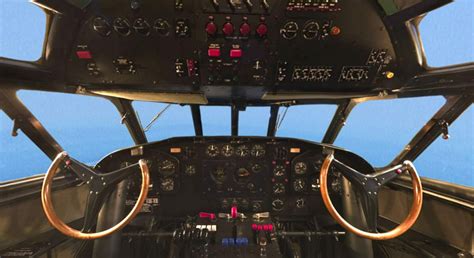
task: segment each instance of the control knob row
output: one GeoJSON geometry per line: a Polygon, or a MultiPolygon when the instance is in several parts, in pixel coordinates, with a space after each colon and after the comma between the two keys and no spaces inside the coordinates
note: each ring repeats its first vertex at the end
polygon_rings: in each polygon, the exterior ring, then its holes
{"type": "MultiPolygon", "coordinates": [[[[222,33],[227,37],[233,36],[235,32],[235,28],[229,16],[227,17],[225,22],[222,27],[222,33]]],[[[217,35],[218,31],[218,27],[216,23],[215,24],[214,19],[211,15],[208,22],[205,27],[206,32],[209,37],[213,37],[217,35]]],[[[268,32],[268,27],[265,21],[263,16],[260,21],[255,30],[256,35],[261,38],[267,37],[268,32]]],[[[239,33],[241,37],[246,37],[250,36],[251,32],[251,26],[248,21],[247,17],[244,17],[239,29],[239,33]]]]}

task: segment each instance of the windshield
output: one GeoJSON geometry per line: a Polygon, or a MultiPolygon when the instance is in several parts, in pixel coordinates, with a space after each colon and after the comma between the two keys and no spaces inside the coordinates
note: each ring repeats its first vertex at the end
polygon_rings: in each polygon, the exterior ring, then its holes
{"type": "MultiPolygon", "coordinates": [[[[110,101],[95,97],[42,92],[20,91],[19,97],[64,149],[86,163],[93,164],[109,152],[133,145],[132,139],[126,128],[121,122],[121,117],[110,101]]],[[[367,159],[375,166],[382,167],[388,164],[405,146],[416,133],[444,103],[444,97],[428,97],[408,99],[375,101],[358,104],[353,110],[336,140],[335,144],[353,151],[367,159]]],[[[473,31],[470,12],[473,6],[471,0],[461,0],[426,15],[421,23],[420,29],[429,66],[442,66],[473,61],[473,36],[461,31],[473,31]],[[443,35],[442,41],[438,35],[443,35]]],[[[451,128],[452,139],[446,142],[439,139],[422,154],[417,161],[423,176],[435,178],[466,185],[472,185],[473,159],[473,112],[471,107],[451,128]],[[469,176],[457,177],[448,176],[452,169],[469,176]]],[[[41,9],[27,1],[1,0],[0,5],[0,56],[23,60],[36,60],[41,56],[45,34],[46,16],[41,9]]],[[[17,137],[11,137],[13,124],[10,118],[0,111],[0,182],[45,172],[51,161],[20,131],[17,137]]],[[[194,136],[195,130],[189,106],[134,101],[133,105],[149,140],[154,141],[177,136],[194,136]]],[[[300,105],[280,108],[277,126],[277,136],[321,141],[336,110],[337,105],[300,105]]],[[[231,135],[231,107],[213,106],[202,106],[201,110],[204,135],[231,135]]],[[[240,112],[239,135],[266,136],[270,111],[270,107],[249,107],[240,112]]]]}

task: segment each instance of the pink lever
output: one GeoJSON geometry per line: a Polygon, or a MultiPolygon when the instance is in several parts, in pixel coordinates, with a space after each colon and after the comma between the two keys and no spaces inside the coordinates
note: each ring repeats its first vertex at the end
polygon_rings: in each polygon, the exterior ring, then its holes
{"type": "Polygon", "coordinates": [[[212,220],[215,220],[216,216],[214,213],[212,213],[200,212],[199,215],[200,218],[208,218],[212,220]]]}
{"type": "Polygon", "coordinates": [[[237,206],[232,206],[231,209],[231,218],[236,219],[238,217],[238,213],[237,206]]]}

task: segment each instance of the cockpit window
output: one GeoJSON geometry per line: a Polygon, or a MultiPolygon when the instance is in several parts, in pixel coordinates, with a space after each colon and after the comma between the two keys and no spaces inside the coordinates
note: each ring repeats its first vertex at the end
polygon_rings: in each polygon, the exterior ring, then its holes
{"type": "Polygon", "coordinates": [[[467,186],[474,187],[474,109],[471,105],[449,128],[450,140],[445,140],[440,137],[433,143],[415,160],[415,164],[420,175],[440,180],[467,186]]]}
{"type": "Polygon", "coordinates": [[[171,104],[134,101],[133,105],[139,116],[143,128],[149,141],[154,141],[161,140],[172,137],[185,136],[191,136],[195,134],[194,129],[191,112],[189,106],[182,106],[175,104],[171,104]]]}
{"type": "Polygon", "coordinates": [[[268,121],[270,114],[270,107],[247,107],[245,111],[240,112],[239,117],[239,135],[250,136],[265,136],[267,133],[268,125],[268,121]]]}
{"type": "MultiPolygon", "coordinates": [[[[89,164],[94,164],[105,155],[115,150],[133,145],[133,141],[125,126],[120,123],[121,118],[119,113],[111,102],[103,98],[83,96],[71,94],[28,91],[19,91],[18,97],[64,149],[72,156],[89,164]]],[[[15,168],[21,168],[24,166],[15,166],[15,168]]]]}
{"type": "Polygon", "coordinates": [[[337,106],[335,105],[302,105],[298,106],[292,106],[287,109],[281,107],[279,114],[279,120],[281,121],[278,125],[277,136],[282,137],[292,137],[320,142],[322,139],[335,113],[337,106]]]}
{"type": "Polygon", "coordinates": [[[26,0],[1,0],[0,5],[0,57],[4,57],[14,59],[28,61],[34,61],[39,59],[42,55],[43,43],[45,35],[46,23],[46,13],[37,6],[26,0]]]}
{"type": "Polygon", "coordinates": [[[350,115],[345,126],[336,140],[335,145],[348,149],[360,155],[377,167],[383,167],[393,160],[403,149],[420,129],[429,121],[436,112],[445,102],[444,97],[423,97],[421,98],[414,98],[374,101],[370,101],[363,103],[357,105],[350,115]]]}
{"type": "Polygon", "coordinates": [[[12,137],[12,131],[13,125],[12,121],[4,112],[0,111],[0,182],[12,180],[45,173],[51,162],[47,156],[20,130],[18,132],[18,136],[12,137]]]}
{"type": "Polygon", "coordinates": [[[435,10],[427,14],[421,22],[419,28],[428,65],[434,67],[439,67],[452,65],[470,62],[474,62],[474,38],[473,34],[474,28],[473,18],[474,6],[474,1],[470,0],[457,0],[441,8],[435,10]]]}
{"type": "Polygon", "coordinates": [[[201,106],[201,110],[203,127],[203,131],[204,135],[208,136],[225,135],[231,135],[231,108],[226,106],[201,106]]]}

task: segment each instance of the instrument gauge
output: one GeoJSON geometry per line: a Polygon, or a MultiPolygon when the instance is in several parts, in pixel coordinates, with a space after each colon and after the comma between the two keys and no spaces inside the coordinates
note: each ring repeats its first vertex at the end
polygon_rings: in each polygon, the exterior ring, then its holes
{"type": "Polygon", "coordinates": [[[150,26],[148,22],[145,19],[141,18],[137,18],[139,19],[136,19],[133,25],[133,27],[137,33],[142,35],[145,36],[149,36],[151,32],[150,26]]]}
{"type": "Polygon", "coordinates": [[[174,189],[174,180],[171,178],[166,178],[162,180],[160,186],[163,191],[168,192],[173,191],[174,189]]]}
{"type": "Polygon", "coordinates": [[[241,145],[236,148],[236,154],[240,157],[247,157],[249,154],[249,147],[246,145],[241,145]]]}
{"type": "Polygon", "coordinates": [[[310,40],[315,38],[318,36],[319,30],[320,28],[318,23],[314,21],[310,21],[304,25],[303,32],[303,37],[308,40],[310,40]]]}
{"type": "Polygon", "coordinates": [[[246,168],[239,168],[235,173],[235,179],[237,183],[242,183],[246,182],[249,178],[251,174],[250,173],[246,168]]]}
{"type": "Polygon", "coordinates": [[[164,176],[168,176],[173,175],[176,171],[176,164],[172,161],[167,159],[160,162],[158,168],[159,173],[164,176]]]}
{"type": "Polygon", "coordinates": [[[274,173],[274,176],[279,177],[284,176],[285,174],[285,167],[282,165],[279,165],[275,166],[273,173],[274,173]]]}
{"type": "Polygon", "coordinates": [[[216,169],[211,172],[211,176],[217,184],[221,184],[226,180],[227,176],[225,169],[221,167],[217,167],[216,169]]]}
{"type": "Polygon", "coordinates": [[[106,37],[110,35],[111,33],[111,27],[109,23],[102,17],[95,17],[93,21],[93,28],[96,32],[102,36],[106,37]]]}
{"type": "Polygon", "coordinates": [[[319,160],[313,163],[314,170],[315,168],[316,172],[320,172],[322,164],[322,162],[323,161],[319,160]]]}
{"type": "Polygon", "coordinates": [[[296,179],[293,183],[293,189],[297,192],[303,192],[305,190],[306,186],[306,181],[303,179],[296,179]]]}
{"type": "Polygon", "coordinates": [[[253,164],[251,168],[254,173],[258,173],[262,171],[262,166],[260,164],[256,163],[254,164],[253,164]]]}
{"type": "Polygon", "coordinates": [[[295,174],[300,175],[302,175],[306,173],[307,171],[307,166],[305,162],[297,162],[294,166],[294,168],[295,174]]]}
{"type": "Polygon", "coordinates": [[[218,146],[214,145],[210,145],[207,147],[206,154],[210,157],[215,157],[219,154],[219,150],[218,146]]]}
{"type": "Polygon", "coordinates": [[[127,19],[118,17],[120,18],[118,18],[115,19],[113,24],[114,30],[118,33],[123,36],[126,36],[130,35],[131,31],[131,27],[129,22],[127,19]]]}
{"type": "Polygon", "coordinates": [[[234,152],[234,148],[229,144],[225,144],[222,148],[222,155],[226,157],[228,157],[232,156],[234,152]]]}
{"type": "Polygon", "coordinates": [[[187,165],[185,168],[185,174],[191,176],[196,174],[196,167],[193,165],[187,165]]]}
{"type": "Polygon", "coordinates": [[[168,36],[170,31],[170,27],[171,27],[169,23],[165,20],[161,18],[159,18],[154,22],[154,26],[153,26],[156,31],[157,31],[159,35],[164,36],[168,36]]]}
{"type": "Polygon", "coordinates": [[[284,206],[284,204],[283,200],[279,199],[276,199],[272,201],[272,209],[275,211],[279,211],[283,210],[284,206]]]}
{"type": "Polygon", "coordinates": [[[284,184],[280,183],[277,183],[273,185],[273,193],[276,194],[284,194],[286,190],[284,184]]]}
{"type": "Polygon", "coordinates": [[[265,147],[263,145],[257,144],[253,146],[251,150],[251,155],[258,158],[264,156],[266,151],[265,152],[265,147]]]}

